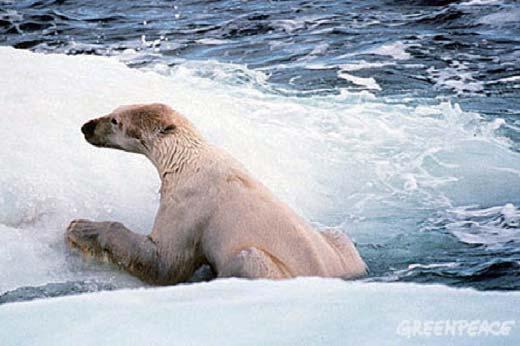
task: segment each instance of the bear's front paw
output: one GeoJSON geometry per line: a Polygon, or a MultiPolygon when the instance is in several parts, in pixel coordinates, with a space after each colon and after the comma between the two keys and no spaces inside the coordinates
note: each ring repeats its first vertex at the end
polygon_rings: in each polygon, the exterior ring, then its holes
{"type": "Polygon", "coordinates": [[[69,247],[80,249],[83,253],[95,256],[102,253],[101,239],[106,227],[104,222],[97,222],[82,219],[78,220],[73,220],[66,229],[65,239],[69,247]]]}

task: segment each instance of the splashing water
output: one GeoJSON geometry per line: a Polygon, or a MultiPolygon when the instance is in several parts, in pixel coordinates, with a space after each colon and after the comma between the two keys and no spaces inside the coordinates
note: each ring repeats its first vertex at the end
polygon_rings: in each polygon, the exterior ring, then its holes
{"type": "Polygon", "coordinates": [[[338,95],[301,97],[280,94],[271,90],[262,73],[234,64],[188,62],[171,68],[161,64],[151,65],[147,71],[132,70],[111,58],[35,54],[10,48],[0,48],[0,96],[3,106],[3,116],[9,123],[0,130],[0,228],[0,269],[3,275],[0,292],[61,282],[95,282],[94,287],[135,287],[143,284],[109,266],[84,262],[66,251],[63,241],[64,228],[72,218],[121,221],[133,230],[143,233],[149,232],[158,203],[159,180],[152,166],[142,157],[117,151],[94,148],[83,140],[79,128],[87,119],[107,113],[120,104],[164,101],[189,117],[210,141],[225,148],[241,161],[278,196],[318,226],[339,226],[353,238],[370,267],[372,279],[446,283],[484,288],[518,289],[517,266],[520,259],[517,243],[520,184],[520,156],[510,149],[511,141],[496,134],[504,122],[487,122],[476,113],[462,111],[458,105],[447,102],[415,105],[394,103],[365,92],[355,93],[345,91],[338,95]]]}

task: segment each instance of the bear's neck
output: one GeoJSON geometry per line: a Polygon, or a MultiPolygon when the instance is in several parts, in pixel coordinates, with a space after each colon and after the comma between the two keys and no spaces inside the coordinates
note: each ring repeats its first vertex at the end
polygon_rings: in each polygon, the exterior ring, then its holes
{"type": "Polygon", "coordinates": [[[196,169],[199,156],[204,147],[204,142],[199,136],[195,136],[191,133],[180,130],[174,135],[164,138],[156,145],[151,147],[146,156],[150,159],[158,171],[162,182],[168,176],[179,176],[196,169]]]}

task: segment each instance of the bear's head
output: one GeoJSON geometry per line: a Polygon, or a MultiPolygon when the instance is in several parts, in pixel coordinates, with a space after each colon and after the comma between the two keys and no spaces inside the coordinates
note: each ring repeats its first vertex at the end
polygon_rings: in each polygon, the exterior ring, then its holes
{"type": "Polygon", "coordinates": [[[119,149],[130,152],[146,154],[153,148],[157,146],[164,139],[188,133],[194,137],[198,137],[197,133],[188,120],[165,104],[140,104],[119,107],[109,114],[89,121],[82,126],[81,130],[88,142],[94,146],[119,149]]]}

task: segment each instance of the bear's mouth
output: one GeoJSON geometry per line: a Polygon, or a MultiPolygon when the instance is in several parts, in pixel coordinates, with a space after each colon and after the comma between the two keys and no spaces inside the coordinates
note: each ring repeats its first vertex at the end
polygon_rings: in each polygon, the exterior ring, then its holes
{"type": "Polygon", "coordinates": [[[91,135],[84,135],[85,140],[90,144],[95,145],[93,146],[103,147],[106,143],[103,142],[98,140],[95,136],[91,135]]]}
{"type": "Polygon", "coordinates": [[[85,135],[84,137],[87,142],[92,145],[98,147],[103,148],[122,149],[121,147],[116,144],[105,141],[101,141],[96,138],[95,136],[91,136],[85,135]]]}

